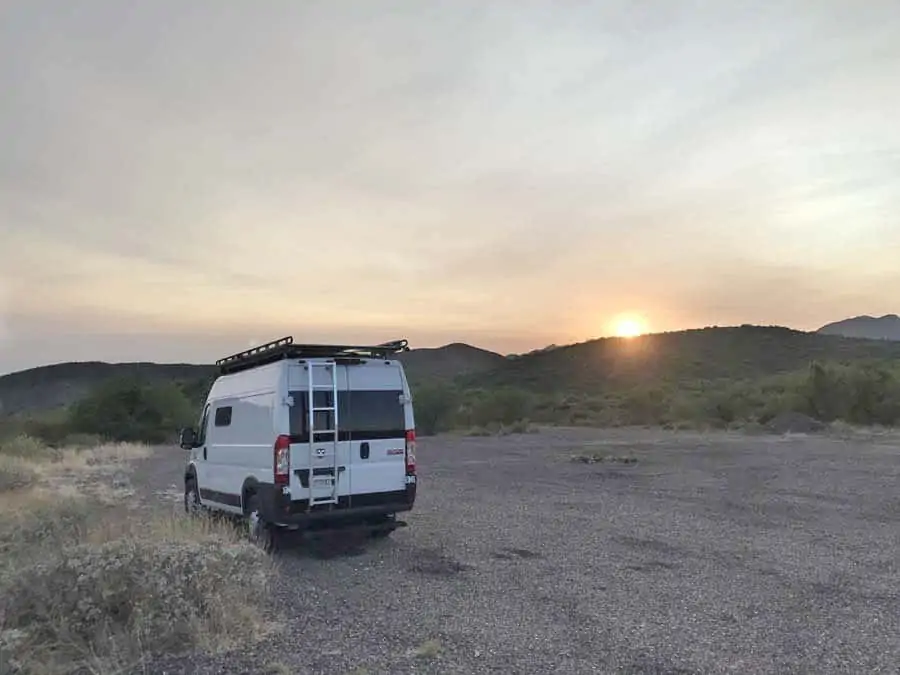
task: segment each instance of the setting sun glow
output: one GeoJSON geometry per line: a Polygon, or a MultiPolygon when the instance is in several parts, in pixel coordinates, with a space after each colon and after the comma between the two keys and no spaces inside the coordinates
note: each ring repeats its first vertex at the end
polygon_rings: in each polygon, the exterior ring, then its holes
{"type": "Polygon", "coordinates": [[[614,330],[615,336],[626,338],[635,337],[641,335],[645,332],[645,328],[643,324],[639,319],[632,317],[618,319],[614,325],[614,330]]]}

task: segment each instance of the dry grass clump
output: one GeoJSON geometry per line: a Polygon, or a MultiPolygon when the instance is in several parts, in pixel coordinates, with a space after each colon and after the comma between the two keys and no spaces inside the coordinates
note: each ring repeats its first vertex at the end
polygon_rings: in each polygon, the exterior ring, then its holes
{"type": "Polygon", "coordinates": [[[63,547],[59,552],[19,570],[3,589],[4,634],[10,651],[28,673],[38,666],[50,672],[66,672],[67,664],[83,661],[85,666],[94,668],[109,660],[134,664],[150,653],[176,652],[196,647],[215,651],[261,635],[266,627],[259,609],[267,594],[269,560],[263,552],[251,546],[221,539],[192,541],[140,535],[133,539],[122,538],[100,543],[89,541],[63,547]]]}
{"type": "Polygon", "coordinates": [[[443,650],[442,644],[439,640],[433,639],[429,639],[424,642],[411,653],[416,658],[427,660],[437,659],[441,654],[443,650]]]}
{"type": "Polygon", "coordinates": [[[80,451],[39,452],[2,455],[3,467],[12,459],[29,473],[29,482],[0,493],[0,632],[0,673],[4,664],[18,673],[112,673],[132,670],[153,655],[195,649],[218,651],[261,637],[270,629],[265,617],[272,563],[266,554],[246,542],[232,525],[207,519],[164,514],[148,517],[148,511],[124,509],[120,492],[108,489],[91,490],[91,482],[102,485],[110,473],[127,471],[127,460],[146,452],[138,446],[103,446],[80,451]]]}
{"type": "Polygon", "coordinates": [[[78,491],[110,505],[122,504],[132,493],[128,476],[131,461],[149,456],[150,449],[146,445],[123,443],[107,443],[90,447],[48,448],[31,438],[22,436],[0,444],[0,501],[12,496],[12,500],[27,509],[30,501],[36,500],[38,510],[47,493],[55,493],[59,498],[60,493],[75,487],[78,491]],[[24,500],[14,497],[19,492],[27,493],[24,500]]]}
{"type": "Polygon", "coordinates": [[[88,447],[81,446],[61,448],[52,448],[29,436],[19,436],[0,443],[0,493],[32,486],[37,483],[39,478],[46,482],[60,477],[67,478],[81,473],[92,479],[98,474],[119,470],[127,466],[129,462],[149,456],[150,450],[147,445],[128,443],[105,443],[88,447]]]}
{"type": "Polygon", "coordinates": [[[57,456],[58,452],[57,450],[48,446],[37,439],[26,435],[20,435],[0,441],[0,456],[9,457],[15,457],[27,459],[34,461],[42,461],[51,460],[57,456]]]}
{"type": "Polygon", "coordinates": [[[73,488],[64,486],[56,492],[42,487],[5,494],[0,493],[0,511],[4,515],[0,520],[0,583],[7,572],[44,556],[47,550],[52,551],[76,542],[86,535],[91,523],[97,519],[105,517],[106,510],[73,488]]]}
{"type": "Polygon", "coordinates": [[[0,455],[0,493],[10,492],[27,488],[32,486],[37,483],[39,476],[38,472],[31,463],[18,457],[14,456],[0,455]]]}
{"type": "Polygon", "coordinates": [[[148,457],[151,450],[147,445],[128,443],[107,443],[87,448],[65,448],[56,450],[52,460],[49,464],[44,464],[48,474],[69,475],[81,473],[93,477],[99,474],[120,470],[127,467],[130,462],[148,457]]]}

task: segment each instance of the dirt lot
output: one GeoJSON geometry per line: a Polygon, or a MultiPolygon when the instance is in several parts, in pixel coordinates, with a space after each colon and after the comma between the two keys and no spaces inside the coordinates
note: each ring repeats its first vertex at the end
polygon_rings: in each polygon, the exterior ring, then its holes
{"type": "MultiPolygon", "coordinates": [[[[420,498],[406,528],[383,542],[294,549],[283,554],[272,607],[284,616],[285,632],[271,642],[216,660],[176,660],[158,667],[166,672],[379,673],[427,672],[444,673],[829,673],[896,672],[900,657],[900,441],[889,436],[795,437],[684,434],[646,431],[551,430],[536,434],[498,438],[427,438],[420,443],[420,498]],[[571,461],[571,456],[605,454],[613,460],[586,464],[571,461]],[[637,463],[614,461],[632,455],[637,463]]],[[[163,450],[137,473],[159,501],[177,499],[183,457],[178,450],[163,450]]]]}

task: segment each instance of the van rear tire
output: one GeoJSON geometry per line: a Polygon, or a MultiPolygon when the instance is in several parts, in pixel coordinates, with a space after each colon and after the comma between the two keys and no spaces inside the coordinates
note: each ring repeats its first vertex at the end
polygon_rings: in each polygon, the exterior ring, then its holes
{"type": "Polygon", "coordinates": [[[379,527],[370,531],[369,536],[374,539],[384,539],[390,536],[396,528],[394,524],[394,517],[390,516],[385,516],[380,518],[371,524],[379,527]]]}
{"type": "Polygon", "coordinates": [[[255,494],[251,494],[248,499],[245,517],[247,522],[247,535],[250,542],[267,553],[273,553],[276,547],[276,528],[272,525],[266,522],[262,516],[259,497],[255,494]]]}

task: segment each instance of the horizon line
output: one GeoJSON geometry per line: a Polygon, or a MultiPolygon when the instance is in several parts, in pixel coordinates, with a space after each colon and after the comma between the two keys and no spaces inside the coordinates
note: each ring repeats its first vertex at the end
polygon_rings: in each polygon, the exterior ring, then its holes
{"type": "MultiPolygon", "coordinates": [[[[459,340],[451,341],[440,345],[415,347],[410,347],[409,351],[430,350],[438,350],[457,345],[465,346],[507,358],[529,355],[538,352],[567,348],[604,340],[634,341],[641,338],[709,330],[722,330],[746,328],[769,329],[779,329],[797,333],[816,334],[830,323],[815,330],[805,330],[779,324],[763,324],[743,323],[741,324],[715,324],[681,329],[654,331],[649,331],[636,336],[603,335],[579,341],[559,344],[553,343],[525,351],[504,353],[484,348],[472,343],[459,340]]],[[[193,366],[215,366],[215,359],[209,362],[136,360],[126,361],[106,361],[94,359],[79,359],[51,362],[7,372],[0,372],[0,378],[25,372],[67,365],[101,364],[114,366],[121,365],[193,366]]],[[[881,317],[862,315],[853,318],[857,319],[874,318],[888,318],[897,316],[892,313],[881,317]]],[[[829,337],[843,337],[838,335],[822,335],[829,337]]],[[[872,339],[870,338],[852,338],[856,339],[872,339]]],[[[266,344],[262,341],[259,345],[266,344]]]]}

